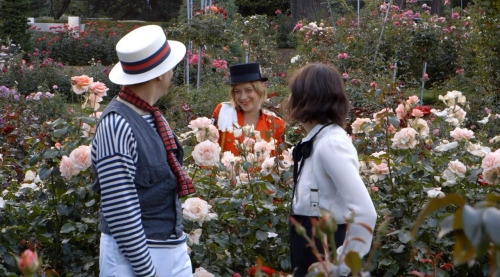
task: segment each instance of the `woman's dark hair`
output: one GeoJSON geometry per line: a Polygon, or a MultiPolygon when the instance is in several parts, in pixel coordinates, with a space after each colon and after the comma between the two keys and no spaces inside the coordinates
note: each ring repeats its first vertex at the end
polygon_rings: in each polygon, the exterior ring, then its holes
{"type": "Polygon", "coordinates": [[[283,107],[289,121],[304,122],[317,122],[321,124],[334,123],[342,127],[346,126],[346,117],[349,111],[349,101],[345,90],[343,81],[341,76],[337,69],[330,65],[319,63],[311,63],[301,68],[294,73],[288,84],[291,91],[288,101],[283,107]]]}

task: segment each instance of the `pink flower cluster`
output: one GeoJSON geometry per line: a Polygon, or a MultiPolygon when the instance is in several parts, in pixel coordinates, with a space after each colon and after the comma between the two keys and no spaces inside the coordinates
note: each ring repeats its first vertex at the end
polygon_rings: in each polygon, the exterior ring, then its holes
{"type": "Polygon", "coordinates": [[[212,66],[219,69],[226,69],[227,67],[227,61],[222,59],[220,60],[213,60],[212,62],[212,66]]]}
{"type": "Polygon", "coordinates": [[[337,57],[339,58],[337,59],[345,59],[349,58],[349,55],[346,53],[339,53],[337,57]]]}
{"type": "Polygon", "coordinates": [[[71,77],[71,82],[73,91],[77,94],[82,94],[90,91],[89,95],[85,96],[85,100],[82,105],[82,109],[88,106],[94,108],[94,111],[98,109],[100,105],[99,104],[103,99],[104,96],[107,96],[107,91],[109,90],[104,83],[100,82],[94,82],[92,78],[86,75],[76,76],[71,77]]]}
{"type": "Polygon", "coordinates": [[[91,164],[91,146],[82,145],[70,152],[70,156],[63,156],[59,165],[59,169],[63,177],[69,180],[74,176],[78,175],[82,171],[86,170],[91,164]]]}

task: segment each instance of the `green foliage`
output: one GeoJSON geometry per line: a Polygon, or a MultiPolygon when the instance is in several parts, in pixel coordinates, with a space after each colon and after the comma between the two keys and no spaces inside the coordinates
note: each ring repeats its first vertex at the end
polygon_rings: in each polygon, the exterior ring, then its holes
{"type": "Polygon", "coordinates": [[[457,210],[451,215],[443,219],[440,236],[444,236],[448,233],[453,231],[454,240],[455,244],[453,254],[453,259],[456,264],[460,265],[472,261],[484,255],[489,251],[493,271],[491,272],[492,276],[498,275],[500,264],[498,257],[500,254],[498,247],[500,244],[500,238],[498,234],[498,225],[500,221],[500,211],[499,207],[500,195],[495,193],[491,193],[485,196],[485,199],[473,207],[466,204],[464,197],[457,194],[451,194],[439,199],[430,199],[419,215],[412,230],[413,239],[419,227],[426,217],[444,207],[451,205],[457,206],[457,210]]]}
{"type": "Polygon", "coordinates": [[[19,45],[25,50],[31,49],[30,39],[30,35],[27,31],[30,27],[27,22],[27,14],[29,10],[30,0],[4,0],[1,5],[2,11],[1,13],[3,22],[0,27],[0,38],[4,39],[8,39],[12,41],[12,43],[19,45]]]}
{"type": "Polygon", "coordinates": [[[235,0],[235,4],[238,6],[238,10],[242,15],[247,16],[258,14],[262,14],[271,15],[275,14],[276,10],[286,11],[290,9],[290,1],[286,0],[281,0],[277,1],[273,0],[235,0]]]}

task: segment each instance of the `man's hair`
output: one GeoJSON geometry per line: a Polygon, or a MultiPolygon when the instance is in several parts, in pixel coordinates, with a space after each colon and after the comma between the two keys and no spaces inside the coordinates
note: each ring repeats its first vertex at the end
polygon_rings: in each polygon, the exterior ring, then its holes
{"type": "MultiPolygon", "coordinates": [[[[267,98],[267,91],[264,82],[260,81],[256,80],[258,81],[253,81],[249,82],[260,98],[260,104],[262,105],[267,98]]],[[[234,107],[239,108],[236,103],[235,98],[235,94],[234,89],[237,84],[233,84],[230,88],[230,93],[231,103],[234,107]]]]}
{"type": "Polygon", "coordinates": [[[303,122],[317,122],[321,124],[334,123],[342,127],[346,127],[346,117],[349,111],[349,102],[341,75],[336,68],[330,65],[319,63],[311,63],[297,70],[289,81],[289,87],[291,91],[288,101],[284,104],[284,111],[290,121],[303,122]]]}

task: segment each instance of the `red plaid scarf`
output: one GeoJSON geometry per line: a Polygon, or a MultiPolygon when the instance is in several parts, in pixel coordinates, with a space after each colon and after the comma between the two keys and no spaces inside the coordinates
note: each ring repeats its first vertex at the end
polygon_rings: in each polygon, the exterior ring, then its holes
{"type": "Polygon", "coordinates": [[[167,160],[170,167],[176,177],[178,182],[178,186],[177,188],[179,197],[181,197],[195,192],[192,181],[187,173],[177,159],[172,150],[177,149],[177,145],[175,141],[174,135],[160,110],[156,107],[153,107],[129,89],[124,86],[119,93],[119,97],[124,100],[140,109],[147,111],[152,114],[157,131],[162,139],[167,153],[167,160]]]}

